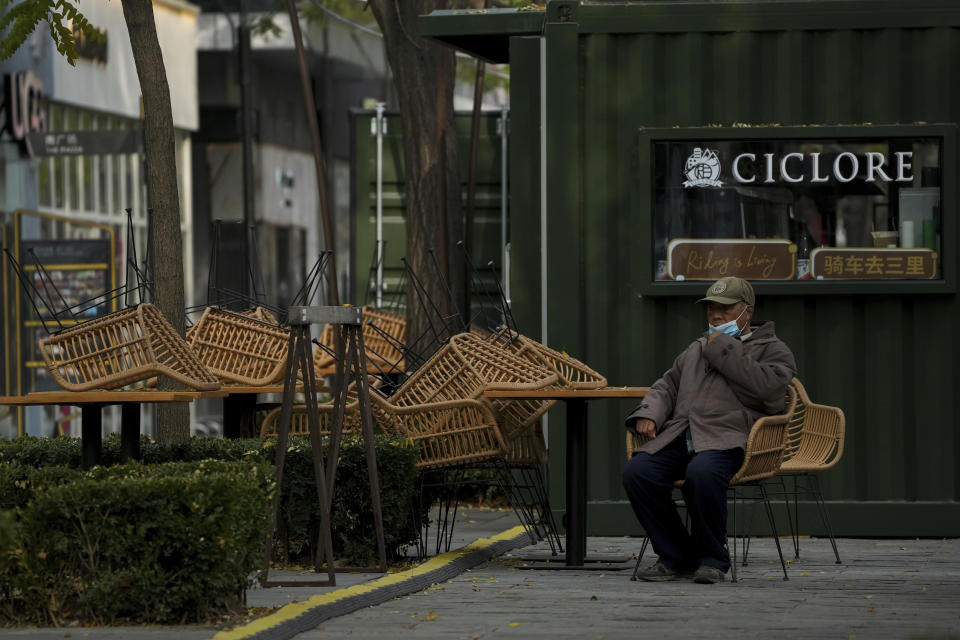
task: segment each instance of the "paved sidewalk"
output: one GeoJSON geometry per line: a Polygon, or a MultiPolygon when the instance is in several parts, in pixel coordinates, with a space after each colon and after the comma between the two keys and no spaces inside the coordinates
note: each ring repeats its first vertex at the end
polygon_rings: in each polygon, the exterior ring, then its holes
{"type": "MultiPolygon", "coordinates": [[[[704,586],[690,581],[663,583],[631,582],[632,562],[621,564],[622,570],[526,570],[518,556],[531,556],[531,547],[512,552],[422,592],[325,622],[320,629],[298,635],[297,640],[411,638],[421,639],[526,638],[721,638],[898,639],[913,638],[960,639],[960,542],[956,540],[839,540],[842,565],[836,565],[828,540],[801,540],[801,559],[789,564],[790,580],[784,582],[772,538],[753,541],[749,566],[739,568],[739,582],[704,586]]],[[[591,538],[588,553],[627,554],[640,550],[637,538],[591,538]]]]}
{"type": "MultiPolygon", "coordinates": [[[[295,636],[299,640],[338,638],[374,639],[575,638],[769,638],[905,639],[960,640],[960,540],[838,540],[843,565],[835,565],[828,540],[801,540],[801,559],[789,564],[790,581],[783,580],[772,539],[755,539],[750,552],[750,565],[739,570],[739,582],[703,586],[689,582],[655,583],[631,582],[629,559],[584,572],[545,567],[540,558],[550,558],[546,543],[516,549],[425,589],[322,622],[318,627],[295,636]]],[[[214,637],[218,629],[191,625],[178,627],[138,627],[0,630],[0,639],[17,638],[159,639],[196,640],[214,637]]],[[[506,531],[518,524],[511,512],[463,510],[458,518],[453,548],[506,531]]],[[[278,606],[316,596],[333,597],[333,589],[303,587],[247,591],[249,606],[278,606]]],[[[625,560],[640,549],[639,538],[590,538],[588,554],[625,560]]],[[[352,584],[375,584],[382,574],[338,574],[339,589],[352,584]]],[[[279,637],[268,632],[255,637],[279,637]]]]}

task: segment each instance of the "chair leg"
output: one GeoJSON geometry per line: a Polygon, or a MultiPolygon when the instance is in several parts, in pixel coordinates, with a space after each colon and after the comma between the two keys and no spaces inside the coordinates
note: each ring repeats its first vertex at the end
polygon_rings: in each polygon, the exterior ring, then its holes
{"type": "Polygon", "coordinates": [[[529,470],[532,476],[531,480],[536,502],[540,511],[539,521],[545,530],[545,534],[551,546],[552,556],[564,552],[558,528],[554,519],[544,476],[540,467],[536,466],[529,470]]]}
{"type": "Polygon", "coordinates": [[[736,551],[737,543],[737,504],[738,492],[736,487],[732,487],[733,491],[733,504],[731,512],[732,520],[732,544],[728,544],[728,549],[732,549],[731,576],[731,581],[735,583],[737,580],[737,555],[736,551]]]}
{"type": "MultiPolygon", "coordinates": [[[[793,530],[793,541],[795,553],[795,558],[799,559],[799,534],[800,526],[799,522],[798,497],[798,479],[795,474],[793,477],[793,518],[791,521],[791,526],[796,526],[793,530]]],[[[788,502],[788,517],[790,512],[789,507],[789,499],[788,502]]]]}
{"type": "Polygon", "coordinates": [[[529,508],[521,487],[518,486],[513,475],[513,469],[507,466],[506,461],[501,459],[494,463],[494,477],[499,487],[507,498],[511,507],[533,544],[539,542],[535,519],[529,508]]]}
{"type": "Polygon", "coordinates": [[[784,576],[784,580],[789,580],[785,563],[783,556],[778,534],[777,535],[775,520],[773,510],[765,487],[763,483],[760,483],[759,486],[769,521],[773,536],[778,552],[784,576]]]}
{"type": "Polygon", "coordinates": [[[638,581],[638,572],[640,568],[641,563],[646,550],[649,543],[649,537],[645,536],[642,543],[631,577],[631,581],[638,581]]]}
{"type": "Polygon", "coordinates": [[[831,523],[825,507],[818,479],[816,475],[807,476],[812,484],[811,493],[814,495],[822,521],[827,530],[828,534],[835,556],[835,564],[841,564],[841,560],[838,551],[831,523]]]}

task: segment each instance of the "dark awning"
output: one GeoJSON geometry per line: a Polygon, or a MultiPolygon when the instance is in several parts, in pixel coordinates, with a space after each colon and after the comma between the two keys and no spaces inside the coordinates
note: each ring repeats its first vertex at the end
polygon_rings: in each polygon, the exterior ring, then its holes
{"type": "Polygon", "coordinates": [[[485,61],[493,63],[509,63],[509,40],[511,36],[541,35],[545,18],[545,11],[541,9],[471,9],[469,10],[438,10],[418,18],[418,26],[420,35],[437,41],[485,61]]]}

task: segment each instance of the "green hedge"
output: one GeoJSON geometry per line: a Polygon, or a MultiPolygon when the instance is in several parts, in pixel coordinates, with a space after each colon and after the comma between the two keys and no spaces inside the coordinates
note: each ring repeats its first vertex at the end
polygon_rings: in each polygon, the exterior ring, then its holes
{"type": "Polygon", "coordinates": [[[272,467],[262,462],[228,462],[211,460],[198,463],[176,463],[154,466],[136,464],[96,468],[90,471],[60,467],[34,467],[16,462],[0,462],[0,493],[5,511],[0,511],[0,541],[6,542],[0,566],[0,618],[10,622],[48,624],[71,618],[103,624],[123,620],[168,623],[200,620],[211,613],[240,602],[249,577],[262,563],[262,545],[267,533],[270,500],[273,492],[272,467]]]}
{"type": "MultiPolygon", "coordinates": [[[[156,622],[202,619],[207,612],[229,605],[242,591],[250,574],[259,569],[271,501],[266,492],[272,484],[276,440],[197,438],[178,445],[161,445],[145,437],[141,439],[142,464],[121,465],[120,439],[116,435],[104,438],[102,465],[88,472],[80,471],[80,440],[67,438],[24,438],[0,443],[0,549],[13,549],[0,556],[0,619],[41,622],[73,617],[93,621],[125,619],[156,622]],[[96,554],[88,536],[96,531],[96,554]]],[[[376,545],[364,449],[361,439],[347,435],[342,443],[335,487],[332,521],[335,558],[344,565],[375,564],[376,545]]],[[[292,436],[288,445],[279,515],[274,540],[274,557],[304,565],[313,561],[320,520],[309,439],[292,436]]],[[[417,453],[412,442],[397,438],[378,437],[376,447],[387,553],[394,558],[415,541],[427,507],[416,509],[417,453]]]]}
{"type": "MultiPolygon", "coordinates": [[[[376,545],[364,449],[361,438],[346,434],[342,443],[335,488],[332,521],[334,552],[338,561],[352,565],[369,565],[375,561],[376,545]]],[[[417,453],[412,442],[400,438],[377,436],[376,447],[386,545],[390,558],[399,557],[404,549],[415,542],[421,525],[427,516],[426,505],[417,510],[417,453]]],[[[277,546],[274,558],[283,558],[290,562],[309,563],[314,556],[319,524],[319,511],[314,482],[312,456],[308,438],[296,436],[289,440],[275,541],[277,546]]],[[[144,464],[157,464],[174,461],[225,460],[274,462],[276,439],[244,439],[194,438],[182,444],[162,445],[144,436],[141,440],[141,459],[144,464]]],[[[28,438],[0,443],[0,461],[14,461],[34,467],[51,467],[49,474],[65,467],[79,467],[81,463],[80,440],[68,438],[28,438]]],[[[104,465],[119,464],[122,459],[119,436],[111,435],[104,439],[102,461],[104,465]]],[[[0,508],[8,508],[9,496],[0,495],[0,508]]]]}

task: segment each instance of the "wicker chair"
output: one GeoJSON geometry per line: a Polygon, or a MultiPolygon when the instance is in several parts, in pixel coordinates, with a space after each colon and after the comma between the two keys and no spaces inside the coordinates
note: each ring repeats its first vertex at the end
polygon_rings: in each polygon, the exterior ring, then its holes
{"type": "Polygon", "coordinates": [[[222,381],[253,386],[269,385],[280,381],[283,376],[289,342],[289,331],[266,320],[266,316],[256,310],[243,314],[207,307],[198,322],[192,326],[186,337],[204,365],[222,381]]]}
{"type": "Polygon", "coordinates": [[[163,375],[197,390],[206,391],[219,389],[220,382],[203,364],[186,341],[173,328],[158,309],[150,304],[143,304],[88,321],[39,341],[41,354],[53,378],[65,389],[72,391],[85,391],[95,389],[115,389],[163,375]]]}
{"type": "Polygon", "coordinates": [[[831,524],[825,508],[817,473],[831,468],[838,463],[843,454],[845,433],[845,416],[842,410],[836,407],[812,403],[800,380],[794,379],[791,384],[797,395],[797,405],[789,423],[784,460],[777,474],[784,479],[789,478],[793,479],[793,516],[790,520],[795,556],[799,559],[799,522],[798,493],[806,493],[814,497],[823,524],[829,536],[837,564],[841,563],[831,524]],[[799,488],[800,481],[805,481],[803,487],[799,488]]]}
{"type": "MultiPolygon", "coordinates": [[[[309,435],[308,415],[305,404],[292,406],[290,435],[309,435]]],[[[282,407],[276,407],[267,413],[261,426],[259,437],[264,438],[278,435],[278,428],[282,407]]],[[[358,404],[355,400],[345,408],[344,433],[361,433],[361,425],[358,404]]],[[[319,408],[319,425],[321,434],[329,434],[333,423],[333,414],[334,406],[330,403],[320,403],[319,408]]]]}
{"type": "Polygon", "coordinates": [[[577,359],[548,347],[521,334],[516,334],[509,343],[510,350],[531,361],[557,373],[558,381],[554,386],[575,389],[594,389],[606,387],[608,382],[605,377],[577,359]]]}
{"type": "MultiPolygon", "coordinates": [[[[403,316],[371,307],[363,307],[363,338],[369,371],[402,372],[405,366],[402,348],[406,338],[406,321],[403,316]]],[[[333,374],[335,367],[334,358],[331,354],[334,348],[334,338],[333,325],[326,325],[321,333],[320,342],[323,347],[318,346],[314,351],[313,360],[317,377],[333,374]]]]}
{"type": "MultiPolygon", "coordinates": [[[[391,404],[398,406],[421,405],[438,401],[481,398],[484,391],[495,389],[538,389],[547,387],[557,382],[558,377],[556,373],[506,350],[471,333],[462,333],[456,335],[405,381],[389,399],[391,404]]],[[[491,407],[498,417],[504,439],[508,442],[521,433],[544,412],[539,405],[516,402],[491,403],[486,400],[480,400],[491,407]]]]}
{"type": "MultiPolygon", "coordinates": [[[[521,334],[512,333],[509,337],[498,334],[492,338],[497,344],[505,339],[507,350],[530,362],[557,374],[557,381],[548,386],[552,388],[593,389],[607,386],[606,378],[580,361],[552,349],[521,334]]],[[[504,415],[505,422],[504,431],[510,437],[516,433],[522,433],[535,425],[546,412],[556,404],[557,400],[539,400],[519,399],[499,400],[492,401],[498,411],[504,415]]]]}
{"type": "MultiPolygon", "coordinates": [[[[746,487],[754,487],[759,490],[778,551],[785,580],[788,579],[785,562],[776,532],[775,522],[767,491],[762,481],[772,477],[776,474],[782,463],[787,442],[788,426],[797,404],[797,396],[792,386],[788,386],[784,412],[778,415],[762,417],[754,423],[748,435],[743,463],[739,469],[730,480],[728,491],[733,497],[732,522],[732,539],[733,537],[731,568],[733,581],[737,581],[737,553],[736,548],[737,530],[736,505],[741,496],[740,489],[746,487]]],[[[627,460],[645,442],[646,438],[628,430],[626,440],[627,460]]],[[[630,580],[637,580],[637,573],[650,539],[645,537],[630,580]]],[[[679,479],[674,485],[676,489],[682,487],[683,481],[679,479]]]]}

